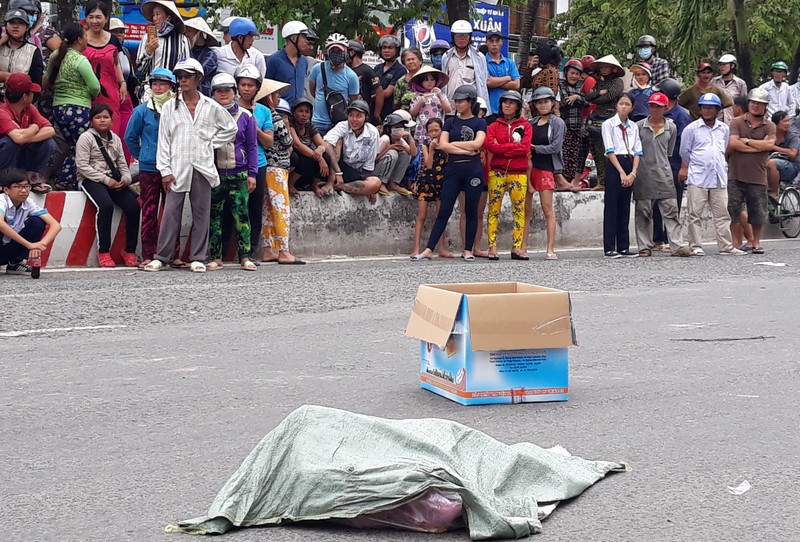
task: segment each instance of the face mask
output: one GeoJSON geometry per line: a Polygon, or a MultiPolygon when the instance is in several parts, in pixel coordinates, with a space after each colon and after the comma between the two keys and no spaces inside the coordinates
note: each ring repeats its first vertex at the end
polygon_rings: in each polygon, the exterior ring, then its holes
{"type": "Polygon", "coordinates": [[[29,28],[32,28],[36,23],[38,19],[35,15],[28,15],[28,24],[29,28]]]}
{"type": "Polygon", "coordinates": [[[174,94],[171,90],[159,95],[154,94],[151,96],[151,100],[154,105],[157,112],[160,113],[163,106],[166,102],[174,96],[174,94]]]}
{"type": "Polygon", "coordinates": [[[438,54],[431,56],[431,61],[433,65],[436,69],[441,69],[442,65],[442,61],[443,55],[441,54],[438,54]]]}
{"type": "Polygon", "coordinates": [[[170,33],[174,28],[174,26],[171,22],[167,21],[162,24],[161,28],[156,32],[159,37],[163,37],[170,33]]]}
{"type": "Polygon", "coordinates": [[[328,52],[328,58],[332,66],[336,67],[341,65],[345,63],[346,59],[346,53],[343,51],[336,50],[328,52]]]}
{"type": "Polygon", "coordinates": [[[399,136],[400,133],[404,131],[404,129],[402,128],[392,128],[391,131],[392,135],[395,136],[399,136]]]}
{"type": "Polygon", "coordinates": [[[653,51],[651,47],[646,47],[644,48],[640,48],[638,51],[639,56],[643,59],[647,59],[651,57],[653,51]]]}
{"type": "Polygon", "coordinates": [[[231,104],[224,105],[220,104],[223,108],[229,111],[233,114],[236,112],[234,111],[232,111],[236,106],[237,105],[235,100],[230,103],[231,104]]]}

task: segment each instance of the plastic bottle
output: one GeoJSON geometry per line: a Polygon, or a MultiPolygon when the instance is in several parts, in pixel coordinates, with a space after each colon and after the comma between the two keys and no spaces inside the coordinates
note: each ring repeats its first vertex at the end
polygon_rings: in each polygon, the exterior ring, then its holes
{"type": "Polygon", "coordinates": [[[40,279],[41,263],[41,257],[36,257],[28,258],[27,262],[31,269],[31,278],[36,279],[40,279]]]}

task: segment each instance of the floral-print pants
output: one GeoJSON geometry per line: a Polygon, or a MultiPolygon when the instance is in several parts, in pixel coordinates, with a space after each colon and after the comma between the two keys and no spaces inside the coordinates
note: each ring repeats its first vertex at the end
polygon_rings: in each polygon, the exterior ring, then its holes
{"type": "Polygon", "coordinates": [[[513,247],[518,249],[522,246],[525,217],[525,198],[527,190],[527,177],[526,173],[512,174],[507,174],[496,171],[489,171],[489,187],[487,229],[488,247],[497,247],[497,230],[503,199],[506,192],[510,192],[513,220],[513,247]]]}
{"type": "Polygon", "coordinates": [[[262,229],[264,240],[264,248],[272,248],[276,250],[289,250],[290,218],[290,204],[288,186],[289,175],[287,170],[280,168],[267,166],[266,183],[268,196],[264,198],[263,219],[263,225],[262,229]]]}
{"type": "Polygon", "coordinates": [[[223,257],[222,238],[222,229],[223,214],[227,206],[233,219],[233,223],[237,238],[237,251],[240,259],[250,257],[251,253],[250,235],[251,233],[248,206],[247,172],[242,172],[234,175],[220,177],[220,184],[211,190],[211,209],[209,247],[209,254],[211,259],[219,259],[223,257]]]}
{"type": "Polygon", "coordinates": [[[58,176],[58,184],[66,190],[78,190],[78,184],[75,160],[76,144],[80,135],[90,127],[89,108],[77,105],[60,105],[54,107],[54,120],[61,134],[69,148],[58,176]]]}

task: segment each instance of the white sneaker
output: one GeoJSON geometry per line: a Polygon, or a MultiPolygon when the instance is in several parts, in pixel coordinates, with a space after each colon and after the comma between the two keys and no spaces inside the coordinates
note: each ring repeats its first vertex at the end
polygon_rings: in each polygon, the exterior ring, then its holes
{"type": "Polygon", "coordinates": [[[738,256],[745,255],[748,253],[746,252],[736,248],[730,248],[732,249],[724,250],[720,251],[720,255],[734,255],[738,256]]]}
{"type": "Polygon", "coordinates": [[[705,256],[706,254],[702,248],[695,248],[691,251],[693,252],[695,256],[705,256]]]}
{"type": "Polygon", "coordinates": [[[205,273],[206,271],[206,267],[204,263],[199,261],[193,261],[190,265],[190,270],[194,273],[205,273]]]}
{"type": "Polygon", "coordinates": [[[164,264],[160,260],[154,259],[143,267],[144,271],[156,272],[164,269],[164,264]]]}

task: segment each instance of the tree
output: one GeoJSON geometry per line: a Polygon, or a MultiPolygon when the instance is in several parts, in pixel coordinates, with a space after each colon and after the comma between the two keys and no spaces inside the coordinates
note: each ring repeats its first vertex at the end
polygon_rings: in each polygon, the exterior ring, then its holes
{"type": "Polygon", "coordinates": [[[527,2],[521,29],[518,51],[518,64],[521,73],[526,68],[530,51],[531,38],[533,37],[537,25],[540,2],[540,0],[528,0],[527,2]]]}
{"type": "Polygon", "coordinates": [[[698,61],[716,58],[727,52],[734,52],[739,62],[739,72],[750,87],[768,77],[769,65],[777,59],[792,60],[794,68],[800,63],[800,44],[792,22],[800,7],[800,0],[763,0],[757,3],[744,0],[678,0],[677,5],[653,0],[632,0],[613,4],[607,0],[574,0],[571,9],[565,14],[560,15],[552,22],[553,36],[567,40],[563,47],[568,54],[614,54],[623,64],[633,51],[636,38],[645,32],[654,35],[659,43],[658,54],[667,59],[675,72],[690,84],[694,79],[694,68],[698,61]]]}
{"type": "Polygon", "coordinates": [[[469,0],[446,0],[446,5],[449,25],[450,24],[451,26],[454,21],[462,19],[467,20],[471,20],[470,13],[470,4],[469,0]]]}

